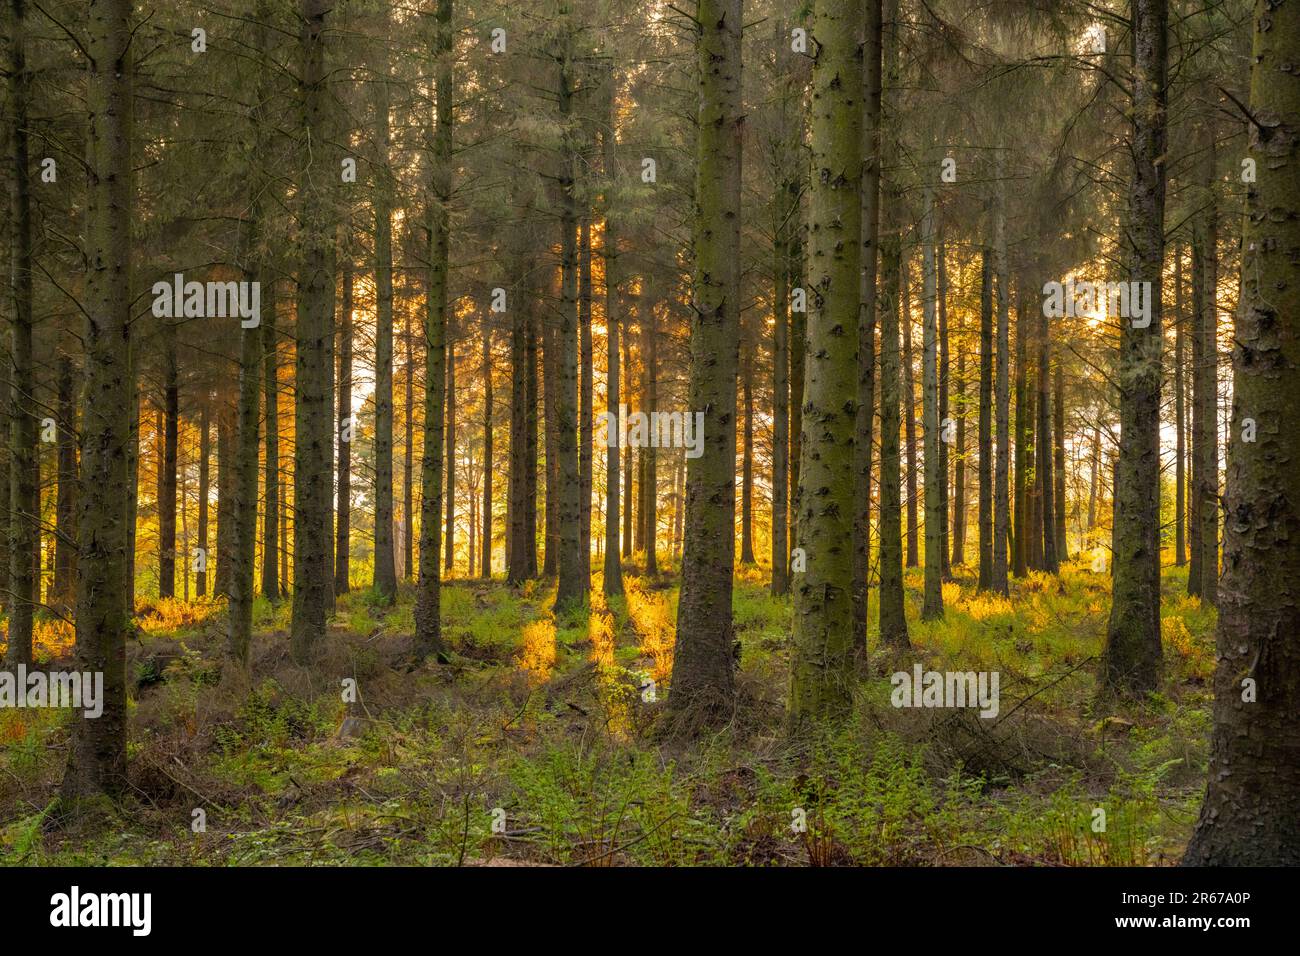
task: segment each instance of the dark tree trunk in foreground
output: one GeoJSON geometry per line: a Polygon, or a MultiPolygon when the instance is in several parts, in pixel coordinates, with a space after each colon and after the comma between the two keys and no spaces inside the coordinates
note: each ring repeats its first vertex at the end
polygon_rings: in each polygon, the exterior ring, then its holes
{"type": "Polygon", "coordinates": [[[591,229],[590,219],[584,216],[580,226],[579,249],[579,313],[580,371],[579,394],[580,401],[579,420],[579,510],[580,524],[578,537],[581,578],[585,581],[584,594],[590,590],[592,496],[593,483],[594,383],[592,324],[591,229]]]}
{"type": "Polygon", "coordinates": [[[1300,157],[1300,87],[1293,76],[1294,53],[1300,41],[1300,8],[1292,2],[1268,6],[1271,29],[1262,29],[1264,4],[1257,5],[1250,110],[1261,124],[1250,129],[1250,154],[1258,159],[1259,178],[1248,192],[1243,241],[1241,305],[1234,334],[1232,435],[1227,479],[1223,577],[1220,581],[1213,738],[1207,791],[1198,824],[1183,861],[1187,864],[1293,866],[1300,864],[1300,669],[1300,550],[1295,546],[1300,533],[1300,436],[1294,426],[1295,398],[1300,392],[1300,273],[1294,253],[1300,242],[1300,190],[1295,173],[1300,157]],[[1243,418],[1256,422],[1255,442],[1240,440],[1243,418]]]}
{"type": "Polygon", "coordinates": [[[444,647],[440,623],[441,594],[440,545],[442,508],[443,404],[446,374],[446,330],[447,326],[450,231],[449,207],[452,190],[453,108],[453,59],[452,0],[438,0],[434,24],[433,53],[435,77],[435,124],[431,135],[429,185],[424,211],[428,240],[428,266],[425,320],[425,394],[422,475],[421,525],[415,619],[415,655],[421,659],[442,652],[444,647]]]}
{"type": "Polygon", "coordinates": [[[914,354],[912,338],[911,282],[908,258],[905,251],[901,266],[901,310],[899,315],[903,347],[901,372],[902,410],[906,458],[906,567],[919,566],[919,531],[918,503],[919,505],[914,373],[914,354]]]}
{"type": "Polygon", "coordinates": [[[690,336],[691,364],[688,409],[704,411],[702,455],[688,461],[682,576],[669,706],[680,714],[688,709],[721,717],[729,712],[734,701],[732,599],[734,552],[736,397],[740,295],[741,152],[744,116],[741,98],[742,0],[700,0],[697,11],[700,28],[697,43],[699,97],[695,205],[695,245],[694,308],[690,336]]]}
{"type": "Polygon", "coordinates": [[[330,360],[334,285],[328,250],[335,236],[329,195],[338,164],[318,145],[326,139],[327,81],[324,60],[326,17],[333,7],[327,0],[303,0],[301,37],[303,109],[302,156],[307,165],[299,188],[303,243],[298,304],[295,419],[293,581],[293,602],[290,639],[292,657],[301,664],[309,660],[324,635],[327,615],[332,601],[331,495],[333,491],[332,364],[330,360]]]}
{"type": "Polygon", "coordinates": [[[1159,551],[1160,396],[1162,339],[1161,292],[1163,266],[1166,145],[1167,0],[1133,0],[1134,58],[1132,102],[1134,167],[1128,209],[1132,281],[1149,284],[1149,324],[1135,328],[1132,318],[1121,318],[1118,378],[1120,385],[1120,436],[1115,504],[1115,540],[1113,597],[1102,667],[1102,693],[1140,694],[1157,688],[1161,669],[1159,551]]]}
{"type": "Polygon", "coordinates": [[[381,62],[371,89],[375,116],[374,222],[374,275],[376,308],[374,413],[374,552],[373,587],[378,597],[389,605],[395,601],[397,588],[395,564],[393,480],[393,258],[392,246],[393,189],[389,167],[389,83],[387,62],[381,62]]]}
{"type": "MultiPolygon", "coordinates": [[[[1175,264],[1175,344],[1172,375],[1175,411],[1175,565],[1181,567],[1187,563],[1186,541],[1186,449],[1185,356],[1183,262],[1182,245],[1175,246],[1175,264]]],[[[1090,495],[1089,526],[1091,530],[1095,491],[1090,495]]],[[[1095,490],[1095,469],[1093,486],[1095,490]]]]}
{"type": "Polygon", "coordinates": [[[34,402],[35,374],[33,347],[33,237],[28,110],[32,73],[26,58],[26,37],[29,26],[25,0],[10,0],[7,22],[11,35],[8,39],[9,142],[12,191],[8,212],[12,222],[10,288],[14,308],[10,335],[8,389],[5,397],[9,403],[10,482],[6,488],[10,591],[4,601],[8,614],[6,665],[31,664],[34,607],[39,598],[39,582],[32,565],[39,546],[39,486],[33,479],[38,473],[38,418],[45,414],[34,402]]]}
{"type": "Polygon", "coordinates": [[[1218,389],[1217,362],[1218,215],[1214,188],[1215,159],[1214,124],[1207,119],[1202,132],[1201,189],[1204,208],[1195,225],[1194,272],[1199,280],[1196,284],[1193,389],[1193,478],[1196,503],[1195,515],[1197,526],[1195,545],[1197,551],[1195,592],[1205,604],[1217,604],[1219,521],[1218,389]]]}
{"type": "Polygon", "coordinates": [[[621,399],[620,334],[618,222],[614,212],[613,185],[617,175],[616,81],[612,68],[606,79],[605,125],[601,132],[602,155],[606,180],[604,203],[605,221],[602,252],[604,263],[607,376],[605,539],[603,562],[603,593],[607,596],[623,594],[623,589],[619,529],[620,515],[620,447],[618,438],[610,439],[610,429],[616,434],[621,399]]]}
{"type": "Polygon", "coordinates": [[[90,7],[85,32],[89,66],[87,105],[89,120],[86,170],[89,192],[86,222],[85,355],[82,438],[82,498],[78,525],[81,535],[77,602],[76,669],[103,674],[103,713],[95,719],[71,719],[71,739],[61,795],[73,799],[101,793],[117,794],[126,788],[126,724],[125,647],[132,628],[128,581],[128,503],[123,491],[129,479],[129,461],[121,451],[130,439],[134,388],[130,372],[132,161],[133,66],[130,57],[130,0],[101,0],[90,7]]]}

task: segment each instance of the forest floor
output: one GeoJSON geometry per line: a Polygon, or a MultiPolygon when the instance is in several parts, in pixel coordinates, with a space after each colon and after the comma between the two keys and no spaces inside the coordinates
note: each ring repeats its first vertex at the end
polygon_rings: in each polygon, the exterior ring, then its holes
{"type": "MultiPolygon", "coordinates": [[[[1185,572],[1168,567],[1163,584],[1164,687],[1141,705],[1098,710],[1094,676],[1109,607],[1109,577],[1070,561],[1058,579],[1039,574],[1013,581],[1010,601],[976,592],[972,568],[944,586],[945,620],[919,623],[921,570],[908,569],[909,617],[917,658],[927,669],[1000,672],[999,716],[982,719],[975,710],[894,708],[888,672],[896,666],[874,654],[864,670],[852,723],[795,747],[782,734],[790,602],[769,597],[764,570],[740,569],[733,608],[740,647],[739,706],[730,726],[690,745],[657,734],[671,660],[677,593],[674,580],[628,573],[625,598],[596,604],[555,619],[550,589],[453,579],[443,590],[444,631],[451,648],[447,661],[410,667],[413,594],[405,587],[395,608],[379,606],[367,590],[341,596],[319,663],[306,670],[287,656],[288,604],[258,603],[251,687],[219,684],[224,604],[169,602],[138,606],[139,639],[129,648],[131,793],[102,817],[73,825],[50,825],[68,745],[68,711],[0,709],[0,864],[257,865],[261,864],[568,865],[1162,865],[1176,862],[1194,824],[1207,770],[1214,613],[1185,595],[1185,572]]],[[[69,667],[67,626],[42,623],[37,658],[69,667]]]]}

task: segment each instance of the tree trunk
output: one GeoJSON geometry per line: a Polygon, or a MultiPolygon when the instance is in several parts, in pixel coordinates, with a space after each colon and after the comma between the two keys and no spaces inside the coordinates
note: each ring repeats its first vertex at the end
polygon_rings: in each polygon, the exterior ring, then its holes
{"type": "MultiPolygon", "coordinates": [[[[446,416],[445,433],[446,461],[445,466],[446,482],[444,495],[445,505],[445,540],[444,569],[449,577],[454,567],[455,547],[456,440],[456,392],[455,371],[456,367],[455,350],[455,315],[449,310],[447,316],[445,411],[446,416]]],[[[551,492],[548,487],[548,499],[551,492]]]]}
{"type": "Polygon", "coordinates": [[[1116,498],[1113,596],[1102,669],[1102,693],[1142,694],[1157,688],[1161,669],[1159,551],[1160,394],[1162,337],[1161,290],[1163,269],[1166,137],[1167,0],[1133,0],[1133,38],[1134,60],[1132,95],[1134,173],[1129,193],[1128,218],[1133,282],[1149,283],[1150,324],[1137,329],[1131,320],[1121,319],[1120,350],[1117,374],[1120,384],[1120,433],[1116,498]]]}
{"type": "Polygon", "coordinates": [[[374,244],[374,272],[376,311],[374,413],[374,447],[375,491],[373,588],[382,603],[392,604],[396,599],[397,585],[395,563],[393,479],[393,286],[392,242],[393,188],[389,167],[390,125],[389,67],[385,56],[378,65],[379,75],[371,88],[375,122],[375,161],[373,202],[375,221],[374,244]]]}
{"type": "Polygon", "coordinates": [[[117,794],[126,788],[126,714],[125,646],[132,627],[127,560],[129,507],[123,491],[130,479],[129,461],[121,450],[130,441],[134,387],[130,354],[131,272],[133,65],[130,56],[130,0],[103,0],[90,7],[85,27],[89,74],[87,86],[88,140],[86,151],[89,195],[86,214],[85,355],[82,437],[82,495],[78,526],[81,533],[77,601],[76,669],[103,674],[103,709],[98,719],[73,720],[62,797],[73,800],[102,793],[117,794]]]}
{"type": "Polygon", "coordinates": [[[1198,291],[1196,341],[1193,389],[1194,421],[1194,478],[1197,500],[1198,593],[1203,603],[1217,604],[1219,491],[1217,341],[1218,309],[1217,303],[1218,271],[1217,253],[1218,225],[1217,202],[1214,189],[1215,165],[1214,124],[1208,118],[1203,122],[1201,186],[1204,208],[1194,228],[1197,234],[1200,283],[1198,291]]]}
{"type": "Polygon", "coordinates": [[[1028,476],[1028,404],[1026,370],[1026,338],[1031,314],[1022,295],[1018,298],[1015,364],[1015,462],[1013,482],[1013,516],[1012,575],[1017,578],[1026,577],[1028,568],[1028,507],[1026,483],[1028,476]]]}
{"type": "Polygon", "coordinates": [[[164,344],[164,429],[158,486],[159,558],[159,598],[173,598],[175,593],[178,439],[179,429],[179,387],[175,335],[175,330],[168,319],[162,333],[164,344]]]}
{"type": "Polygon", "coordinates": [[[880,197],[882,144],[883,17],[881,0],[868,0],[864,7],[863,86],[863,142],[860,222],[861,236],[859,299],[860,303],[857,349],[857,408],[855,418],[853,464],[854,495],[852,536],[853,558],[853,584],[852,601],[855,651],[862,657],[866,654],[869,613],[871,472],[875,378],[875,335],[878,309],[877,282],[880,235],[880,197]]]}
{"type": "Polygon", "coordinates": [[[949,512],[948,505],[950,492],[949,479],[949,428],[951,423],[949,401],[949,365],[948,314],[947,305],[948,287],[945,245],[941,234],[936,249],[937,287],[938,341],[937,345],[938,363],[938,426],[940,430],[940,439],[937,455],[940,496],[943,504],[938,513],[941,575],[944,582],[952,579],[949,551],[949,512]]]}
{"type": "Polygon", "coordinates": [[[986,246],[982,252],[982,275],[980,309],[980,387],[978,437],[979,451],[979,507],[978,511],[979,547],[978,586],[981,591],[993,588],[994,521],[993,514],[993,453],[992,430],[993,395],[993,324],[992,255],[986,246]]]}
{"type": "Polygon", "coordinates": [[[700,27],[696,47],[699,91],[695,195],[695,307],[690,330],[691,365],[688,408],[704,413],[701,456],[688,461],[683,561],[669,706],[679,714],[687,710],[721,719],[728,717],[734,702],[732,596],[734,553],[736,402],[740,290],[741,153],[744,125],[741,85],[742,0],[700,0],[696,11],[700,27]]]}
{"type": "Polygon", "coordinates": [[[944,614],[942,591],[943,565],[942,514],[948,504],[939,466],[941,441],[940,434],[937,308],[937,277],[933,196],[927,189],[923,219],[923,347],[922,354],[924,454],[925,458],[925,556],[922,619],[927,620],[941,619],[944,614]]]}
{"type": "Polygon", "coordinates": [[[607,377],[605,540],[603,560],[603,593],[607,596],[622,595],[623,587],[619,533],[620,509],[620,447],[617,435],[622,396],[620,370],[620,330],[621,320],[618,288],[620,277],[618,220],[615,215],[614,184],[617,179],[617,139],[616,78],[612,67],[606,79],[605,125],[601,132],[602,156],[606,181],[604,200],[605,219],[602,252],[604,263],[607,377]]]}
{"type": "Polygon", "coordinates": [[[895,178],[886,176],[884,170],[896,169],[898,154],[898,126],[900,122],[901,78],[899,65],[898,0],[888,0],[882,13],[882,97],[881,172],[883,197],[881,207],[880,265],[882,277],[879,304],[880,326],[880,400],[879,587],[879,631],[881,644],[898,652],[910,649],[904,596],[900,460],[900,397],[899,312],[901,276],[901,187],[895,178]]]}
{"type": "Polygon", "coordinates": [[[582,216],[579,240],[579,309],[580,375],[579,396],[580,400],[579,423],[579,525],[578,542],[581,580],[585,581],[584,594],[590,590],[592,495],[593,484],[594,384],[594,361],[592,331],[591,223],[587,216],[582,216]]]}
{"type": "Polygon", "coordinates": [[[1037,392],[1036,404],[1037,410],[1036,445],[1037,452],[1036,477],[1038,483],[1043,547],[1043,570],[1053,574],[1059,573],[1059,564],[1056,534],[1055,487],[1053,477],[1053,453],[1051,399],[1051,360],[1050,331],[1048,319],[1040,310],[1039,318],[1037,392]]]}
{"type": "Polygon", "coordinates": [[[406,309],[404,323],[405,367],[403,477],[402,567],[404,579],[412,582],[415,578],[414,547],[414,488],[415,358],[414,338],[411,327],[412,310],[406,309]]]}
{"type": "MultiPolygon", "coordinates": [[[[1185,566],[1187,560],[1186,547],[1186,419],[1184,374],[1185,354],[1183,278],[1183,262],[1182,247],[1180,243],[1175,245],[1174,255],[1175,263],[1175,317],[1175,349],[1173,367],[1173,386],[1174,390],[1176,446],[1175,461],[1175,564],[1179,567],[1185,566]]],[[[1091,529],[1094,489],[1089,508],[1089,528],[1091,529]]]]}
{"type": "MultiPolygon", "coordinates": [[[[281,598],[283,582],[279,570],[279,562],[282,552],[278,544],[284,524],[280,509],[279,404],[277,321],[277,301],[276,286],[274,282],[268,288],[268,301],[261,320],[261,329],[263,337],[265,428],[264,467],[264,505],[262,588],[264,596],[270,601],[276,602],[281,598]]],[[[201,508],[206,509],[206,491],[201,491],[201,508]]],[[[201,536],[202,546],[206,548],[206,528],[201,536]]],[[[204,412],[206,421],[209,406],[205,401],[204,412]]]]}
{"type": "Polygon", "coordinates": [[[577,248],[578,216],[576,188],[580,159],[573,132],[569,128],[575,79],[573,72],[570,24],[565,22],[560,69],[560,114],[565,130],[559,183],[561,220],[561,310],[555,333],[558,344],[556,417],[557,495],[558,547],[556,609],[584,604],[588,601],[590,567],[589,554],[581,546],[581,492],[579,451],[577,445],[578,414],[577,403],[578,379],[578,252],[577,248]]]}
{"type": "Polygon", "coordinates": [[[1300,328],[1300,277],[1294,252],[1299,243],[1300,193],[1294,173],[1300,158],[1300,93],[1293,76],[1294,51],[1300,40],[1300,6],[1276,4],[1255,21],[1250,111],[1260,122],[1249,129],[1249,150],[1260,170],[1258,182],[1249,186],[1244,220],[1241,303],[1234,333],[1232,435],[1228,456],[1223,573],[1219,594],[1213,737],[1206,797],[1183,863],[1205,865],[1295,866],[1300,863],[1300,655],[1300,551],[1295,545],[1299,533],[1300,443],[1294,425],[1295,396],[1300,393],[1300,328]],[[1242,441],[1239,429],[1244,418],[1255,420],[1255,441],[1242,441]]]}
{"type": "MultiPolygon", "coordinates": [[[[484,385],[484,416],[483,421],[484,441],[484,485],[483,489],[480,548],[481,576],[486,580],[490,580],[492,575],[493,497],[494,438],[493,429],[494,398],[493,393],[492,336],[490,313],[485,310],[482,317],[483,329],[482,376],[484,385]]],[[[409,525],[411,522],[409,504],[407,511],[409,525]]]]}
{"type": "Polygon", "coordinates": [[[741,379],[743,414],[742,438],[741,547],[740,564],[752,565],[756,563],[753,546],[753,457],[754,449],[753,430],[754,407],[753,398],[753,372],[752,349],[746,347],[742,361],[742,375],[741,379]]]}
{"type": "Polygon", "coordinates": [[[428,236],[425,329],[425,391],[419,567],[415,612],[415,653],[418,659],[441,653],[445,649],[440,623],[440,549],[444,411],[443,404],[446,375],[450,230],[449,206],[452,194],[453,110],[453,0],[437,0],[433,54],[435,76],[435,125],[429,138],[430,174],[424,212],[428,236]]]}
{"type": "Polygon", "coordinates": [[[853,626],[853,551],[851,547],[855,485],[853,448],[857,406],[844,398],[857,393],[859,378],[856,351],[859,335],[863,145],[862,138],[862,6],[854,0],[819,0],[815,7],[814,32],[818,54],[813,67],[811,131],[810,257],[814,307],[809,319],[800,474],[806,493],[800,495],[797,542],[807,557],[806,570],[795,574],[789,720],[793,730],[805,730],[815,721],[848,717],[853,706],[853,656],[858,643],[853,626]]]}
{"type": "Polygon", "coordinates": [[[299,188],[303,246],[299,280],[296,374],[294,479],[293,603],[290,640],[292,659],[301,664],[310,660],[324,635],[327,613],[332,601],[331,510],[333,442],[332,429],[332,364],[330,360],[334,285],[329,263],[329,246],[335,241],[329,184],[339,165],[319,146],[326,140],[326,112],[329,100],[324,57],[327,14],[334,8],[327,0],[303,0],[301,41],[303,105],[302,154],[305,169],[299,188]]]}
{"type": "Polygon", "coordinates": [[[338,330],[337,371],[338,390],[337,395],[338,463],[335,532],[334,591],[336,595],[348,593],[350,587],[350,512],[351,490],[351,442],[345,438],[352,413],[352,378],[353,340],[352,317],[354,286],[353,269],[349,250],[344,250],[342,268],[342,297],[338,330]]]}
{"type": "Polygon", "coordinates": [[[62,352],[58,361],[57,394],[58,406],[56,526],[58,534],[55,539],[55,569],[51,603],[63,614],[69,614],[75,606],[77,551],[76,517],[78,505],[77,418],[74,362],[68,352],[62,352]]]}
{"type": "Polygon", "coordinates": [[[1000,594],[1008,595],[1008,529],[1010,514],[1009,489],[1010,440],[1009,419],[1009,319],[1010,279],[1007,256],[1005,179],[1003,154],[999,151],[996,166],[998,182],[995,222],[994,255],[997,300],[995,378],[995,404],[996,456],[994,466],[994,496],[992,557],[989,588],[1000,594]]]}
{"type": "Polygon", "coordinates": [[[912,318],[909,256],[905,253],[902,260],[900,277],[902,305],[900,316],[903,347],[901,375],[902,409],[906,457],[906,502],[907,518],[906,541],[906,567],[919,566],[919,531],[918,501],[919,503],[914,374],[914,357],[912,341],[912,318]]]}
{"type": "Polygon", "coordinates": [[[8,133],[13,191],[10,202],[11,248],[10,289],[14,306],[9,348],[9,435],[11,462],[7,517],[11,594],[7,596],[8,624],[6,663],[9,667],[32,664],[34,607],[39,598],[39,581],[33,571],[33,557],[39,550],[39,486],[32,481],[38,465],[38,418],[43,414],[34,399],[35,371],[33,348],[33,229],[29,164],[29,107],[32,72],[26,58],[27,13],[25,0],[11,0],[8,20],[11,30],[8,71],[10,126],[8,133]]]}
{"type": "Polygon", "coordinates": [[[1069,556],[1066,516],[1066,487],[1064,421],[1065,421],[1063,371],[1059,357],[1053,372],[1053,398],[1054,420],[1053,426],[1054,456],[1054,472],[1055,537],[1058,569],[1061,562],[1068,560],[1069,556]]]}
{"type": "MultiPolygon", "coordinates": [[[[642,448],[641,454],[644,465],[643,476],[643,505],[641,512],[644,529],[646,564],[646,574],[651,576],[659,574],[657,559],[658,503],[658,466],[659,451],[653,440],[649,447],[642,448]]],[[[653,419],[654,413],[658,411],[658,331],[653,301],[646,304],[642,321],[645,411],[653,419]]]]}
{"type": "Polygon", "coordinates": [[[200,415],[197,533],[197,551],[201,558],[196,567],[195,594],[198,598],[206,597],[207,592],[210,530],[209,526],[210,462],[211,451],[210,426],[210,413],[208,396],[205,396],[200,415]]]}

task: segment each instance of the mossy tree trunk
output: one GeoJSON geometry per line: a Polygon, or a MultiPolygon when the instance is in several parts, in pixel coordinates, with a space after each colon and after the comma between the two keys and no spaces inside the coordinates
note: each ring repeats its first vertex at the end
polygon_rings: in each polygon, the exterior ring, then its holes
{"type": "Polygon", "coordinates": [[[1295,251],[1300,244],[1300,87],[1294,74],[1294,54],[1300,42],[1300,6],[1292,0],[1277,3],[1261,0],[1256,4],[1250,106],[1255,121],[1250,130],[1249,153],[1257,161],[1258,179],[1248,192],[1243,241],[1241,304],[1234,333],[1232,435],[1228,451],[1223,577],[1220,582],[1213,737],[1207,793],[1184,864],[1294,866],[1300,863],[1300,660],[1300,481],[1300,435],[1294,425],[1295,401],[1300,392],[1300,274],[1295,251]],[[1255,422],[1255,441],[1242,440],[1244,420],[1255,422]]]}

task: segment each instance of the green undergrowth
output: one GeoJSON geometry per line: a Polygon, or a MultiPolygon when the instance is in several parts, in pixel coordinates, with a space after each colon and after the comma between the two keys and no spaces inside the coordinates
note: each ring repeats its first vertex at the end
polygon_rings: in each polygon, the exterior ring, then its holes
{"type": "Polygon", "coordinates": [[[770,596],[762,568],[740,569],[734,599],[739,704],[730,725],[686,742],[661,732],[676,611],[676,579],[628,573],[627,594],[555,614],[553,585],[452,580],[443,589],[444,661],[412,664],[413,591],[404,584],[394,605],[367,589],[341,595],[316,664],[302,669],[287,659],[288,605],[257,601],[252,681],[241,686],[219,682],[225,609],[222,601],[149,608],[131,652],[130,788],[104,816],[64,815],[56,798],[67,755],[69,716],[49,710],[0,709],[0,864],[831,865],[1158,865],[1175,862],[1190,832],[1206,769],[1215,614],[1185,594],[1185,574],[1171,567],[1164,579],[1165,680],[1159,693],[1139,703],[1100,705],[1094,675],[1105,632],[1110,580],[1083,562],[1068,562],[1059,577],[1036,574],[1013,582],[1010,600],[977,593],[972,569],[959,567],[944,588],[944,620],[919,623],[921,571],[906,571],[913,656],[903,663],[880,654],[872,625],[852,719],[796,741],[786,738],[783,716],[791,602],[770,596]],[[890,673],[916,664],[937,671],[998,671],[999,716],[984,720],[974,710],[893,707],[890,673]]]}

